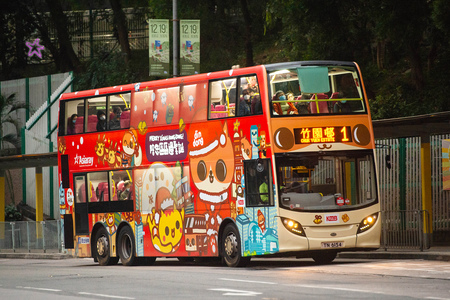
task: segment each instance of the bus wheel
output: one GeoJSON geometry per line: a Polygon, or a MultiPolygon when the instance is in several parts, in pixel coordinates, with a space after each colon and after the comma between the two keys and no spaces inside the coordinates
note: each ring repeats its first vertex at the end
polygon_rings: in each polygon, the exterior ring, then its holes
{"type": "Polygon", "coordinates": [[[130,227],[126,226],[120,230],[118,238],[118,243],[117,247],[119,256],[123,265],[127,266],[134,265],[136,259],[135,250],[135,244],[134,235],[132,230],[130,227]]]}
{"type": "Polygon", "coordinates": [[[250,261],[250,257],[241,257],[241,247],[239,235],[237,228],[232,224],[228,224],[224,229],[221,239],[222,241],[222,259],[225,264],[230,267],[242,267],[246,265],[250,261]]]}
{"type": "Polygon", "coordinates": [[[99,264],[103,266],[108,265],[112,265],[117,264],[118,260],[118,257],[111,257],[110,254],[110,244],[109,235],[105,228],[101,227],[97,232],[95,236],[95,241],[94,248],[95,246],[94,257],[94,261],[97,260],[99,264]]]}
{"type": "Polygon", "coordinates": [[[322,251],[320,252],[314,253],[312,257],[314,261],[318,264],[329,264],[336,258],[337,254],[337,252],[335,251],[322,251]]]}

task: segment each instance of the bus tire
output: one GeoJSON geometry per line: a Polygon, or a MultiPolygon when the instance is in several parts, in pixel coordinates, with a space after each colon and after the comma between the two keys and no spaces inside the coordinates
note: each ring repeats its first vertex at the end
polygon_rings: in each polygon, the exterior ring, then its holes
{"type": "Polygon", "coordinates": [[[312,257],[314,261],[318,264],[329,264],[335,259],[337,255],[337,251],[321,251],[316,253],[312,255],[312,257]]]}
{"type": "Polygon", "coordinates": [[[117,246],[118,254],[123,265],[127,266],[134,265],[136,261],[136,250],[135,243],[134,234],[132,230],[129,226],[125,226],[119,231],[117,246]]]}
{"type": "Polygon", "coordinates": [[[119,257],[111,257],[110,252],[110,238],[108,233],[104,227],[101,227],[96,233],[93,248],[94,246],[94,261],[97,260],[100,265],[104,266],[117,264],[119,257]]]}
{"type": "Polygon", "coordinates": [[[249,263],[251,257],[242,257],[241,252],[241,243],[239,233],[235,225],[231,223],[226,225],[222,233],[221,238],[222,248],[221,246],[222,252],[221,254],[223,263],[229,267],[243,267],[249,263]]]}

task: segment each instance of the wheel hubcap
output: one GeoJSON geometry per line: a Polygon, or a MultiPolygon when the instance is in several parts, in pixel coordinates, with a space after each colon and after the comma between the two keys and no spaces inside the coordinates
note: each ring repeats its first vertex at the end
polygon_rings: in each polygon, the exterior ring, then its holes
{"type": "Polygon", "coordinates": [[[225,244],[224,246],[226,254],[231,257],[235,256],[237,252],[237,239],[235,235],[233,234],[229,234],[225,240],[225,244]]]}
{"type": "Polygon", "coordinates": [[[108,246],[108,242],[106,237],[104,235],[97,240],[97,252],[100,256],[104,256],[107,252],[108,246]]]}

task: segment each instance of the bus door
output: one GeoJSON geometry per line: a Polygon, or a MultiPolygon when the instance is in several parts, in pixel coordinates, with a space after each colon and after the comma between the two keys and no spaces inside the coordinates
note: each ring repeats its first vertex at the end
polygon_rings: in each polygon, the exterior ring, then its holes
{"type": "Polygon", "coordinates": [[[87,198],[88,192],[88,188],[86,185],[86,174],[79,174],[74,176],[74,182],[75,204],[74,210],[75,220],[75,231],[77,235],[82,234],[89,234],[88,204],[87,198]]]}
{"type": "Polygon", "coordinates": [[[238,217],[243,223],[242,227],[244,232],[240,233],[243,240],[244,255],[259,255],[278,252],[278,247],[276,215],[276,209],[274,205],[274,193],[272,171],[271,163],[270,159],[256,159],[254,160],[244,160],[245,201],[244,214],[238,217]]]}
{"type": "Polygon", "coordinates": [[[356,204],[357,194],[357,181],[356,183],[357,173],[355,160],[346,160],[342,162],[344,166],[343,168],[344,174],[343,179],[344,177],[343,191],[344,189],[344,198],[348,201],[347,205],[352,204],[356,204]]]}

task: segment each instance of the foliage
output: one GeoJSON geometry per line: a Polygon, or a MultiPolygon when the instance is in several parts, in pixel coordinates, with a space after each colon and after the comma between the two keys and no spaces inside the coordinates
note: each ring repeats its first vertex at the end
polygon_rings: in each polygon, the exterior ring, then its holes
{"type": "Polygon", "coordinates": [[[22,219],[22,215],[21,213],[14,204],[10,204],[5,206],[5,221],[21,221],[22,219]]]}
{"type": "Polygon", "coordinates": [[[20,125],[18,120],[12,114],[16,112],[20,109],[24,109],[27,108],[26,103],[17,101],[15,94],[11,94],[8,96],[0,95],[0,151],[3,147],[3,143],[5,142],[13,145],[16,149],[18,154],[20,151],[21,145],[20,132],[20,125]],[[12,133],[4,134],[3,129],[9,125],[9,127],[13,126],[16,132],[12,133]]]}
{"type": "Polygon", "coordinates": [[[75,74],[75,90],[84,90],[131,83],[137,81],[131,69],[125,64],[124,59],[121,53],[114,53],[101,52],[95,57],[87,62],[86,72],[75,74]]]}
{"type": "MultiPolygon", "coordinates": [[[[208,72],[227,69],[236,64],[243,66],[250,63],[249,55],[253,55],[253,63],[260,64],[297,60],[345,60],[356,61],[361,67],[374,118],[383,118],[450,110],[445,88],[450,85],[450,7],[447,0],[285,0],[199,0],[195,1],[178,1],[178,19],[201,19],[201,72],[208,72]]],[[[25,40],[42,35],[42,42],[52,55],[45,58],[56,60],[59,50],[54,40],[44,40],[56,20],[45,20],[41,17],[49,3],[64,2],[60,0],[31,1],[19,0],[14,2],[9,2],[2,8],[6,13],[0,16],[0,57],[3,79],[29,77],[24,69],[32,60],[26,56],[25,40]]],[[[87,89],[136,81],[148,80],[148,57],[139,52],[137,59],[133,50],[129,63],[125,63],[122,56],[110,53],[102,53],[98,58],[84,62],[85,70],[76,75],[78,89],[87,89]]],[[[149,18],[162,19],[172,19],[172,0],[120,0],[121,7],[135,7],[149,18]]],[[[63,10],[107,9],[111,7],[111,0],[65,0],[63,10]]],[[[62,60],[55,66],[60,69],[64,65],[62,60]]],[[[118,27],[111,19],[111,27],[118,27]]]]}

